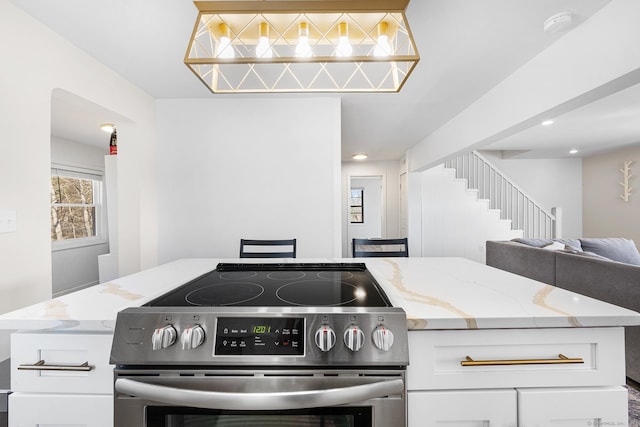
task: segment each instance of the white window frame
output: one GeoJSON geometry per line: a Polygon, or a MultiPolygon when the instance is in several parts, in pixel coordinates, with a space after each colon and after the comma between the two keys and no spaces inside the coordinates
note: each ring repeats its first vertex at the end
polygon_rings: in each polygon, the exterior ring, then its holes
{"type": "MultiPolygon", "coordinates": [[[[63,240],[60,241],[52,240],[52,251],[64,250],[108,243],[107,242],[107,229],[106,212],[104,194],[104,171],[63,164],[52,164],[51,169],[51,177],[56,176],[62,176],[74,178],[89,179],[93,181],[93,205],[95,208],[95,236],[63,240]]],[[[58,204],[62,206],[85,206],[80,204],[58,204]]]]}
{"type": "Polygon", "coordinates": [[[350,224],[364,224],[365,220],[364,209],[364,188],[358,187],[350,188],[349,209],[349,218],[350,224]],[[359,207],[361,212],[361,221],[353,221],[351,215],[351,209],[354,207],[359,207]],[[359,200],[360,198],[360,205],[353,205],[352,201],[353,201],[353,191],[358,191],[360,195],[359,200]]]}

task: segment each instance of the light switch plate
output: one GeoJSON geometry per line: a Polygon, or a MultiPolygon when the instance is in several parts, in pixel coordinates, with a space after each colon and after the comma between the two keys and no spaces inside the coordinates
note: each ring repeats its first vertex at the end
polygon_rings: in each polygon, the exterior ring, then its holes
{"type": "Polygon", "coordinates": [[[0,233],[7,233],[16,232],[17,228],[16,219],[16,211],[0,211],[0,233]]]}

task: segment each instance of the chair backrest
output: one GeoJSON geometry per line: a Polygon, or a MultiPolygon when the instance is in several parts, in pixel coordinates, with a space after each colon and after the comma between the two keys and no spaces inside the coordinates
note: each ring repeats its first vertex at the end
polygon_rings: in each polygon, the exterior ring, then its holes
{"type": "Polygon", "coordinates": [[[354,238],[352,244],[352,253],[354,258],[359,257],[408,257],[408,238],[386,239],[377,238],[367,239],[358,239],[354,238]]]}
{"type": "Polygon", "coordinates": [[[259,240],[241,239],[240,244],[240,258],[296,258],[296,239],[270,240],[259,240]]]}

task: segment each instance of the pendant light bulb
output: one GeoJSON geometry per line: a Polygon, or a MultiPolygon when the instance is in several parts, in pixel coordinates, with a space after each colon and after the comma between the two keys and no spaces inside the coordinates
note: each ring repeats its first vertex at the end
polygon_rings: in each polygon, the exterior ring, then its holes
{"type": "Polygon", "coordinates": [[[353,49],[349,41],[347,22],[340,22],[338,28],[339,35],[338,44],[336,50],[336,56],[340,57],[344,57],[351,56],[353,49]]]}
{"type": "Polygon", "coordinates": [[[308,24],[305,22],[301,22],[299,25],[299,36],[298,43],[296,46],[296,57],[307,58],[313,56],[312,48],[309,42],[309,33],[308,24]]]}
{"type": "Polygon", "coordinates": [[[261,22],[259,25],[259,41],[256,47],[256,57],[261,58],[270,58],[274,55],[270,45],[269,38],[269,25],[265,22],[261,22]]]}
{"type": "Polygon", "coordinates": [[[391,55],[392,50],[388,35],[388,22],[383,21],[378,24],[378,36],[376,46],[374,50],[374,55],[380,57],[385,57],[391,55]]]}
{"type": "Polygon", "coordinates": [[[219,42],[216,51],[216,56],[219,58],[234,58],[235,54],[231,42],[230,33],[230,29],[228,25],[224,23],[219,23],[219,30],[221,34],[219,42]]]}

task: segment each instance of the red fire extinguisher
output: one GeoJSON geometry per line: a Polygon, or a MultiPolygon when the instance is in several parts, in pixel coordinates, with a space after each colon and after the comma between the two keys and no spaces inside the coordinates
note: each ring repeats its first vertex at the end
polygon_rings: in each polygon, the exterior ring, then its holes
{"type": "Polygon", "coordinates": [[[117,155],[117,133],[115,128],[114,128],[111,134],[110,141],[110,155],[117,155]]]}

